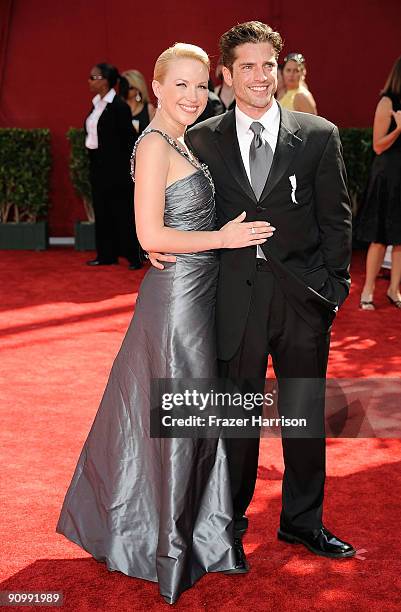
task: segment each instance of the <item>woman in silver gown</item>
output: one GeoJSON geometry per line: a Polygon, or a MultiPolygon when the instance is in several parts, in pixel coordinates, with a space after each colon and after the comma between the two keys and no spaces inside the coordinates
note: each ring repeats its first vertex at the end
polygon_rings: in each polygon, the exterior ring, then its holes
{"type": "Polygon", "coordinates": [[[217,375],[215,344],[214,313],[218,263],[217,249],[244,247],[263,243],[272,232],[265,222],[245,223],[243,214],[216,232],[213,182],[207,169],[186,149],[183,138],[186,127],[195,121],[206,105],[209,61],[205,52],[197,47],[180,43],[162,53],[156,62],[153,86],[159,102],[155,118],[136,143],[132,160],[133,176],[136,184],[135,209],[138,237],[144,249],[176,254],[176,262],[166,264],[166,270],[150,269],[142,282],[133,318],[115,361],[97,414],[81,454],[61,511],[57,531],[106,564],[109,570],[117,570],[130,576],[158,582],[160,593],[168,603],[174,603],[182,591],[188,588],[206,572],[229,571],[235,564],[231,537],[232,503],[224,441],[220,439],[150,438],[150,387],[152,379],[191,378],[212,378],[217,375]]]}

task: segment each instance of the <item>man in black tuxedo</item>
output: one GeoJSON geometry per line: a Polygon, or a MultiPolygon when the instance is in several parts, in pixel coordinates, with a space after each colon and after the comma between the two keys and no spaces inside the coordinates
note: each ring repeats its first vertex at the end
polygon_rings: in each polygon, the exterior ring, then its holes
{"type": "MultiPolygon", "coordinates": [[[[339,136],[336,126],[321,117],[284,110],[274,99],[277,83],[277,59],[282,46],[281,36],[261,22],[248,22],[234,27],[222,36],[220,44],[224,65],[224,79],[235,91],[236,109],[192,127],[187,134],[187,142],[201,160],[208,165],[215,183],[218,220],[221,226],[246,210],[246,221],[267,220],[277,229],[262,246],[222,251],[217,301],[217,327],[220,374],[230,380],[248,379],[255,392],[263,391],[269,354],[279,383],[279,411],[283,416],[296,414],[307,419],[319,434],[314,437],[282,437],[285,468],[283,483],[283,502],[278,538],[290,543],[302,543],[314,553],[333,558],[354,556],[354,547],[338,539],[322,525],[322,512],[325,476],[324,401],[321,383],[326,377],[331,325],[338,309],[349,294],[349,267],[351,252],[351,214],[339,136]]],[[[246,511],[254,491],[258,463],[259,439],[227,439],[227,449],[232,483],[238,571],[244,573],[248,569],[240,538],[247,527],[246,511]]]]}

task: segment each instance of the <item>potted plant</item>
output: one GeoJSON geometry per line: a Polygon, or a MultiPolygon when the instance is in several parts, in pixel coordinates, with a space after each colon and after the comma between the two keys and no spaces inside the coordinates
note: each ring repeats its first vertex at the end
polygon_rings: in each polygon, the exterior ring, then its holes
{"type": "Polygon", "coordinates": [[[95,250],[95,244],[94,213],[93,209],[91,188],[89,178],[89,161],[85,144],[85,137],[84,130],[79,128],[70,128],[66,134],[71,146],[69,167],[71,180],[75,190],[78,195],[82,200],[87,219],[86,221],[78,221],[75,225],[75,246],[76,250],[95,250]]]}
{"type": "Polygon", "coordinates": [[[50,142],[50,133],[48,129],[0,128],[0,249],[19,249],[42,250],[48,248],[48,237],[47,218],[49,198],[49,177],[51,165],[50,142]]]}

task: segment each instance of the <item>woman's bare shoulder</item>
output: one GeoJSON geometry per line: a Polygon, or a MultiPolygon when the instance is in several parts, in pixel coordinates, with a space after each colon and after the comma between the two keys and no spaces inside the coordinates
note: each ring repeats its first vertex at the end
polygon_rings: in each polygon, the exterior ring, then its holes
{"type": "Polygon", "coordinates": [[[382,96],[377,105],[377,110],[382,110],[387,111],[392,110],[393,106],[391,98],[387,96],[382,96]]]}
{"type": "Polygon", "coordinates": [[[302,87],[301,91],[297,92],[294,98],[294,109],[299,111],[308,113],[317,114],[316,103],[310,91],[302,87]]]}
{"type": "Polygon", "coordinates": [[[303,100],[314,101],[313,95],[311,93],[307,88],[303,87],[301,87],[297,93],[296,92],[295,98],[303,100]]]}
{"type": "Polygon", "coordinates": [[[151,131],[152,132],[146,132],[141,138],[136,148],[136,157],[137,161],[145,161],[149,160],[158,164],[163,163],[163,165],[169,165],[170,151],[171,147],[164,137],[160,133],[151,131]]]}

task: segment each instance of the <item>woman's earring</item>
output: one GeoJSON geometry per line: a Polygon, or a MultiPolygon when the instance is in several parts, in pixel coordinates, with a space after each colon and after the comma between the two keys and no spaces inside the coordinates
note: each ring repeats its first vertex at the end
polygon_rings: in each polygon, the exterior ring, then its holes
{"type": "Polygon", "coordinates": [[[158,109],[161,109],[162,107],[162,103],[161,99],[158,99],[157,106],[158,109]]]}
{"type": "Polygon", "coordinates": [[[136,97],[135,95],[135,99],[138,103],[139,102],[142,100],[142,96],[141,96],[140,92],[137,92],[136,97]]]}

